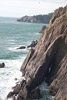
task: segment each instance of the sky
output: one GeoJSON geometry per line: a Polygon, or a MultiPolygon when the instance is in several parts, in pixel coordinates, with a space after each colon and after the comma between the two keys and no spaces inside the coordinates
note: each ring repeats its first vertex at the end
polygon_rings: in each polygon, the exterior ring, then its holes
{"type": "Polygon", "coordinates": [[[17,18],[27,15],[29,16],[43,14],[47,14],[51,12],[52,12],[59,7],[63,6],[63,8],[66,4],[67,6],[67,0],[0,0],[0,16],[7,17],[19,17],[17,18]]]}

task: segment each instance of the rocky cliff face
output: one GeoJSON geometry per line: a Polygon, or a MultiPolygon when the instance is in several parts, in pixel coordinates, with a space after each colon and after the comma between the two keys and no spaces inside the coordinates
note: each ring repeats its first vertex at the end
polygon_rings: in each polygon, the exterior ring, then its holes
{"type": "MultiPolygon", "coordinates": [[[[23,100],[28,100],[28,98],[29,98],[32,91],[33,90],[45,80],[48,83],[49,87],[49,93],[54,96],[55,96],[55,100],[67,100],[67,6],[63,8],[62,7],[56,10],[55,11],[52,17],[48,26],[45,30],[37,44],[35,48],[36,49],[31,49],[28,54],[24,62],[21,67],[21,73],[22,71],[24,78],[25,76],[25,80],[20,83],[21,85],[18,92],[13,91],[14,94],[17,94],[17,100],[22,100],[23,97],[23,100]]],[[[16,85],[16,87],[15,90],[17,87],[16,85]]]]}

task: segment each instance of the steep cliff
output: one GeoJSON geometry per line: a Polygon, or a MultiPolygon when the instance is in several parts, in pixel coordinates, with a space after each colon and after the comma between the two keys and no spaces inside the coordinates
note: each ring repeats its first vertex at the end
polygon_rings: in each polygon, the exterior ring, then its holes
{"type": "Polygon", "coordinates": [[[19,87],[17,86],[16,86],[13,92],[13,94],[18,94],[17,95],[17,100],[28,100],[32,91],[33,90],[45,80],[48,83],[49,87],[49,93],[54,96],[55,96],[55,100],[67,100],[67,5],[66,7],[62,7],[56,10],[55,11],[52,17],[48,26],[44,31],[42,35],[35,48],[36,49],[31,49],[28,54],[24,62],[21,67],[21,73],[22,71],[24,78],[25,76],[25,80],[24,81],[22,80],[21,82],[18,90],[20,90],[16,93],[16,91],[15,90],[19,87]]]}
{"type": "Polygon", "coordinates": [[[46,15],[42,15],[30,16],[25,16],[16,20],[19,22],[23,22],[36,23],[44,23],[48,24],[51,18],[53,13],[50,13],[46,15]]]}

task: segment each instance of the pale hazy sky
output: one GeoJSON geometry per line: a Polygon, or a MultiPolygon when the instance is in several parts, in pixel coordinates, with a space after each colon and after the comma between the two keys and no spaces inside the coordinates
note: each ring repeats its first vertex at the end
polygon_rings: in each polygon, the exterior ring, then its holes
{"type": "Polygon", "coordinates": [[[52,12],[57,8],[63,6],[67,5],[67,0],[0,0],[0,16],[9,17],[21,17],[25,15],[31,15],[46,14],[52,12]]]}

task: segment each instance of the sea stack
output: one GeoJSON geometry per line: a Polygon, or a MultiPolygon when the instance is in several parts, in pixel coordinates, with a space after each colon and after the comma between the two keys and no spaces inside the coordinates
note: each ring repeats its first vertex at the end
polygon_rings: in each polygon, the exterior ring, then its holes
{"type": "Polygon", "coordinates": [[[54,12],[49,24],[45,30],[44,31],[44,35],[43,33],[35,48],[33,49],[35,50],[30,50],[25,60],[24,61],[24,62],[21,67],[21,73],[23,69],[25,73],[24,74],[25,79],[24,83],[22,79],[22,81],[19,85],[19,87],[17,84],[16,88],[18,89],[18,92],[17,92],[13,90],[13,94],[16,94],[17,96],[17,100],[31,100],[30,97],[30,96],[32,92],[33,91],[34,91],[37,86],[41,84],[44,80],[48,83],[49,87],[49,93],[54,96],[54,100],[67,100],[67,6],[63,7],[65,8],[61,7],[60,8],[55,10],[55,12],[54,12]]]}

